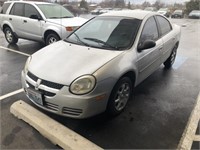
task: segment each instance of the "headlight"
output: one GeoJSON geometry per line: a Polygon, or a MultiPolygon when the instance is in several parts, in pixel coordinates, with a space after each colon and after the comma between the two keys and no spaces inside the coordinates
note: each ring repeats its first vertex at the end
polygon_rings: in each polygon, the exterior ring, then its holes
{"type": "Polygon", "coordinates": [[[78,78],[79,79],[74,80],[70,86],[70,92],[74,94],[80,95],[85,94],[90,92],[94,89],[96,82],[96,80],[94,76],[90,75],[85,75],[78,78]]]}
{"type": "Polygon", "coordinates": [[[24,71],[26,74],[28,71],[28,67],[30,63],[31,59],[31,55],[30,58],[29,56],[25,64],[24,71]]]}

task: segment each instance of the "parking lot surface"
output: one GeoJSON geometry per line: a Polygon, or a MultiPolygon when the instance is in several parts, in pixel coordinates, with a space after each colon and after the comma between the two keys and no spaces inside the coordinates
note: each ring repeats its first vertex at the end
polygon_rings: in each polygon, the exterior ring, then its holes
{"type": "MultiPolygon", "coordinates": [[[[110,119],[105,113],[88,119],[80,120],[71,119],[54,115],[50,113],[44,112],[54,119],[88,139],[104,149],[162,149],[175,149],[178,145],[191,113],[194,107],[200,88],[200,20],[180,19],[172,19],[171,21],[181,26],[182,26],[182,35],[176,60],[173,68],[166,71],[162,65],[160,68],[134,89],[133,97],[129,102],[124,112],[118,116],[110,119]]],[[[18,92],[20,93],[8,97],[0,101],[1,105],[1,149],[59,149],[59,147],[54,145],[46,139],[30,126],[12,115],[9,110],[11,105],[16,101],[20,99],[23,100],[33,106],[26,97],[23,92],[18,92]]],[[[0,97],[17,90],[21,89],[21,84],[20,75],[27,58],[27,54],[32,54],[44,46],[40,43],[24,40],[20,40],[18,44],[14,46],[8,45],[2,32],[0,32],[0,97]],[[9,49],[16,50],[16,52],[9,51],[9,49]]],[[[199,142],[193,144],[193,148],[199,149],[199,142]]]]}

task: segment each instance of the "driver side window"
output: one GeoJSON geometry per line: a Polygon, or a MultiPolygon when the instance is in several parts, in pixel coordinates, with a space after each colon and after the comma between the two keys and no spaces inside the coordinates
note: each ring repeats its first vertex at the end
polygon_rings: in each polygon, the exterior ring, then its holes
{"type": "Polygon", "coordinates": [[[141,44],[146,40],[151,40],[155,41],[158,40],[159,36],[156,22],[154,18],[155,17],[152,17],[148,19],[145,24],[142,32],[140,37],[140,41],[139,44],[141,44]]]}
{"type": "Polygon", "coordinates": [[[41,18],[40,14],[39,13],[36,9],[35,7],[34,9],[34,6],[27,4],[25,4],[25,17],[26,17],[30,18],[32,15],[36,15],[41,18]]]}

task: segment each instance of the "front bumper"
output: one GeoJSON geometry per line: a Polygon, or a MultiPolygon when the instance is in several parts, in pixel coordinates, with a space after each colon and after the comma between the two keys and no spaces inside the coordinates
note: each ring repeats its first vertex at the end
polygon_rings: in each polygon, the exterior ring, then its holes
{"type": "Polygon", "coordinates": [[[69,88],[68,86],[64,86],[60,89],[56,89],[51,87],[48,87],[47,84],[45,85],[40,84],[39,86],[36,85],[38,81],[34,81],[34,78],[30,78],[27,74],[25,74],[23,70],[21,74],[22,86],[23,88],[27,97],[36,105],[41,108],[45,110],[56,114],[73,118],[87,118],[95,115],[105,111],[106,110],[107,102],[109,97],[109,93],[104,92],[100,92],[99,94],[75,95],[74,95],[69,92],[69,88]],[[32,98],[30,96],[28,92],[28,88],[35,91],[41,93],[42,97],[42,105],[37,102],[32,98]]]}

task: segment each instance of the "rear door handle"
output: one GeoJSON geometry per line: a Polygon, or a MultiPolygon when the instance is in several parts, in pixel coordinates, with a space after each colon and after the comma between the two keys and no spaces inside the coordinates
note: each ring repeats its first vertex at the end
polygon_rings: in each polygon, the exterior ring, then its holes
{"type": "Polygon", "coordinates": [[[27,20],[22,21],[25,23],[27,23],[27,20]]]}
{"type": "Polygon", "coordinates": [[[8,19],[12,21],[12,18],[10,18],[8,19]]]}

